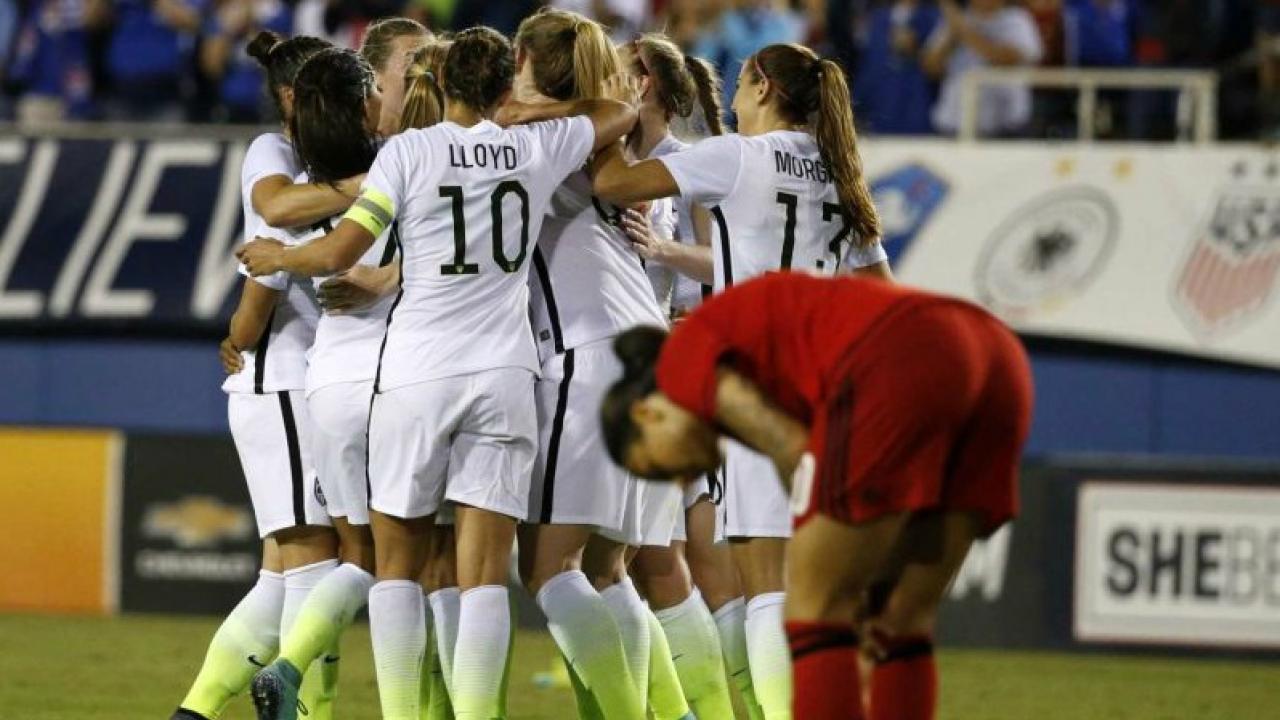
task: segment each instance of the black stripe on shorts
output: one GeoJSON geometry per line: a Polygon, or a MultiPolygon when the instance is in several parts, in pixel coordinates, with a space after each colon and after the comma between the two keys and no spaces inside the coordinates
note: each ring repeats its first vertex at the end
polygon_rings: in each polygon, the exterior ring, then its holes
{"type": "Polygon", "coordinates": [[[548,525],[552,519],[556,473],[570,386],[574,371],[574,349],[568,349],[563,356],[563,378],[560,382],[555,413],[553,418],[544,471],[541,508],[539,522],[548,525]]]}
{"type": "Polygon", "coordinates": [[[711,210],[713,216],[717,223],[719,230],[721,247],[723,278],[723,284],[726,288],[733,285],[733,272],[731,254],[731,244],[727,222],[721,209],[717,206],[711,210]]]}
{"type": "Polygon", "coordinates": [[[295,525],[299,526],[308,525],[305,510],[305,487],[299,440],[294,413],[290,396],[288,391],[279,391],[278,395],[285,432],[290,464],[292,487],[292,501],[295,525]]]}

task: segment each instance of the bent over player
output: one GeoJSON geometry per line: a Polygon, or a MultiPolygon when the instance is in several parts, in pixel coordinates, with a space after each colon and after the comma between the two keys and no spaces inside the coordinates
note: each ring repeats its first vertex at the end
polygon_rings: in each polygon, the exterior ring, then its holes
{"type": "Polygon", "coordinates": [[[638,475],[654,479],[695,477],[720,463],[719,437],[727,434],[770,458],[790,484],[795,529],[790,555],[785,624],[795,666],[794,717],[808,719],[919,720],[933,717],[937,686],[931,639],[942,595],[974,540],[988,535],[1016,514],[1016,467],[1030,423],[1032,387],[1025,353],[1015,336],[995,318],[969,303],[861,278],[822,279],[801,274],[770,274],[731,289],[702,306],[668,335],[658,328],[633,328],[614,344],[625,370],[601,407],[605,436],[612,457],[638,475]],[[859,629],[879,660],[871,678],[870,709],[863,711],[858,667],[859,629]]]}

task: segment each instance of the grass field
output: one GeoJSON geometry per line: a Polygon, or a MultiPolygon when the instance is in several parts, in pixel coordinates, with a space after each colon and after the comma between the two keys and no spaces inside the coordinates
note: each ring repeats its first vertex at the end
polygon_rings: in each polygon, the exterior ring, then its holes
{"type": "MultiPolygon", "coordinates": [[[[1280,665],[1221,662],[1004,652],[948,651],[940,655],[943,681],[941,719],[954,720],[1259,720],[1280,717],[1280,665]]],[[[138,616],[111,619],[0,615],[0,720],[166,720],[195,673],[217,619],[138,616]]],[[[534,688],[531,675],[548,667],[554,652],[548,635],[527,632],[518,638],[510,695],[512,720],[562,720],[573,717],[571,695],[566,690],[534,688]]],[[[378,712],[367,626],[360,625],[348,633],[344,647],[342,696],[337,707],[341,720],[376,720],[378,712]]],[[[246,699],[238,699],[224,717],[230,720],[251,720],[253,714],[246,699]]]]}

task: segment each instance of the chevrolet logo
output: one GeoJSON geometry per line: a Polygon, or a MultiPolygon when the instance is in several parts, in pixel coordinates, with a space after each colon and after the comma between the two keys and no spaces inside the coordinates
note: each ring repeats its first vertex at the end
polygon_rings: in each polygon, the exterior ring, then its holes
{"type": "Polygon", "coordinates": [[[216,498],[208,496],[188,496],[172,503],[157,503],[147,507],[142,522],[142,532],[147,538],[170,539],[180,548],[211,547],[224,540],[236,540],[250,537],[254,531],[254,523],[250,512],[242,506],[227,504],[216,498]]]}

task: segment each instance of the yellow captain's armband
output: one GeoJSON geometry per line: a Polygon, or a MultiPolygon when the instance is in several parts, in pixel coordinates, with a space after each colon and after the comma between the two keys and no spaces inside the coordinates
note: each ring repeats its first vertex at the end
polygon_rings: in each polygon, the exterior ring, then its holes
{"type": "Polygon", "coordinates": [[[377,237],[391,224],[394,218],[394,207],[390,198],[383,193],[373,188],[366,188],[344,215],[344,219],[353,221],[377,237]]]}

